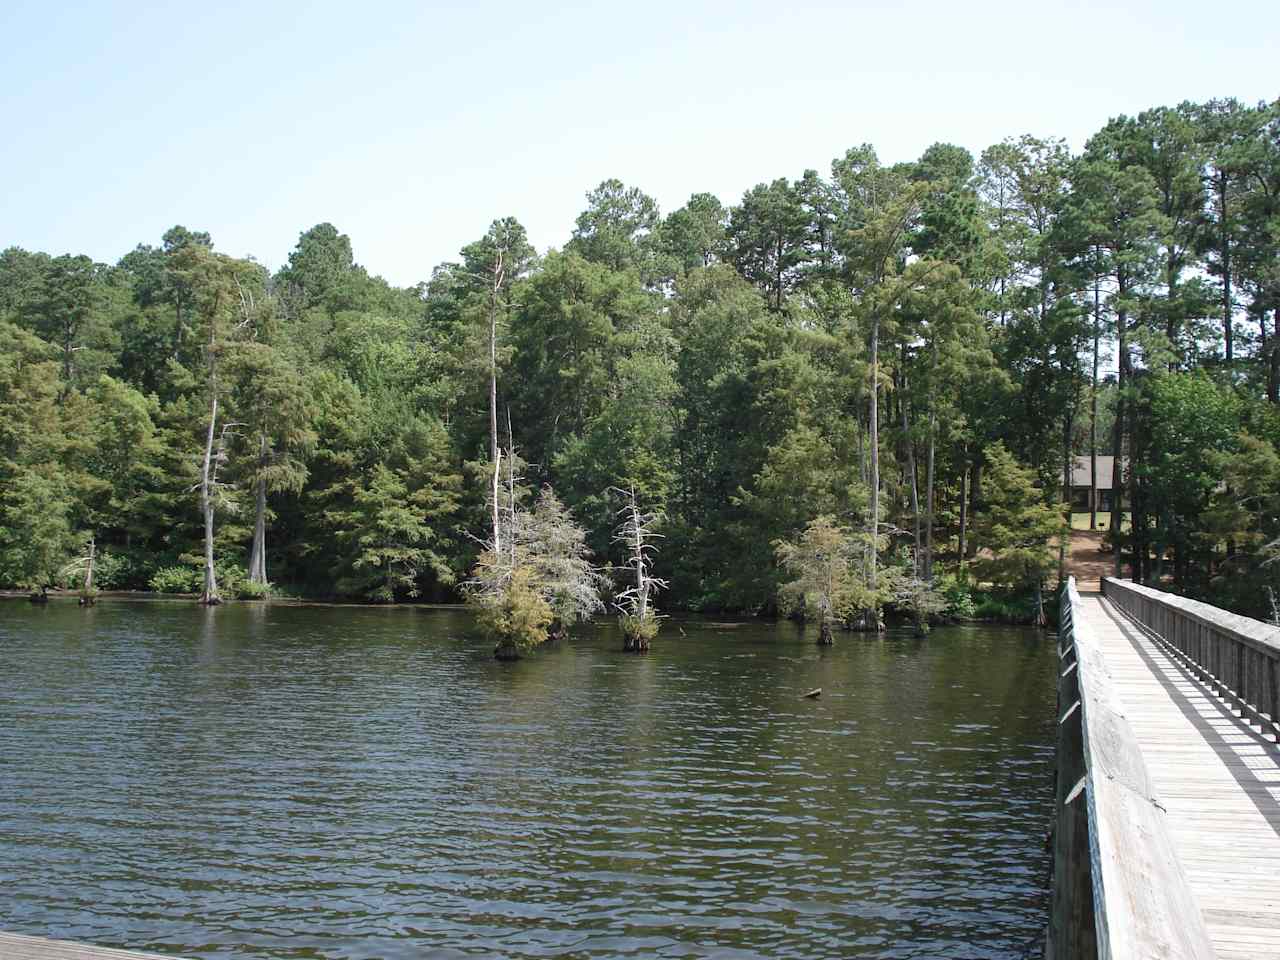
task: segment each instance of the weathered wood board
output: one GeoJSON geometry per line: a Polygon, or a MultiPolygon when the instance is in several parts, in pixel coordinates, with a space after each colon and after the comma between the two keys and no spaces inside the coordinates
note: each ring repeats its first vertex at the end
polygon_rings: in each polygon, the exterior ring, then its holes
{"type": "Polygon", "coordinates": [[[78,943],[0,932],[0,960],[173,960],[159,955],[89,945],[78,943]]]}
{"type": "Polygon", "coordinates": [[[1115,707],[1122,713],[1141,750],[1152,793],[1167,812],[1165,826],[1219,958],[1280,959],[1280,750],[1256,725],[1252,725],[1104,600],[1088,596],[1082,602],[1082,618],[1096,638],[1104,667],[1120,700],[1115,707]]]}

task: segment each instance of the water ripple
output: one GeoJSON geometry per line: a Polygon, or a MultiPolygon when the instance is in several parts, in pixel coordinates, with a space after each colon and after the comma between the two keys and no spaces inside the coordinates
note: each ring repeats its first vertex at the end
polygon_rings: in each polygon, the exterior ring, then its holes
{"type": "Polygon", "coordinates": [[[749,625],[730,631],[684,622],[685,637],[663,637],[648,657],[625,656],[607,627],[514,665],[495,664],[461,612],[226,606],[209,612],[178,604],[0,605],[0,922],[12,930],[203,958],[618,957],[818,958],[831,956],[1013,958],[1043,924],[1053,705],[1053,648],[1031,632],[946,628],[928,639],[841,637],[833,650],[819,650],[791,625],[749,625]],[[799,696],[821,685],[820,701],[799,696]]]}

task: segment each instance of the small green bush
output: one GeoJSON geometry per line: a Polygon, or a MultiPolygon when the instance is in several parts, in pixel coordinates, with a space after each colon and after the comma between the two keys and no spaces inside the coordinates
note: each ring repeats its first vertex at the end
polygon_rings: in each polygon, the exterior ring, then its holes
{"type": "Polygon", "coordinates": [[[959,620],[970,620],[976,617],[976,606],[971,588],[968,582],[953,575],[943,577],[940,588],[945,604],[945,616],[950,619],[959,620]]]}
{"type": "Polygon", "coordinates": [[[273,593],[271,585],[258,583],[246,579],[237,585],[235,592],[237,598],[243,600],[260,600],[269,598],[273,593]]]}
{"type": "Polygon", "coordinates": [[[657,616],[649,615],[642,620],[638,617],[623,613],[619,618],[619,625],[624,637],[628,640],[634,642],[640,642],[643,646],[647,646],[656,637],[659,630],[659,620],[657,616]]]}
{"type": "MultiPolygon", "coordinates": [[[[248,575],[246,567],[241,563],[223,558],[217,558],[215,562],[215,569],[219,590],[223,595],[238,596],[242,586],[248,582],[248,575]]],[[[203,589],[203,573],[201,579],[201,585],[196,589],[203,589]]]]}
{"type": "Polygon", "coordinates": [[[993,594],[980,594],[975,603],[974,619],[993,622],[1021,624],[1034,622],[1034,601],[1030,598],[1007,594],[993,594]]]}
{"type": "Polygon", "coordinates": [[[551,608],[536,589],[530,569],[525,565],[516,568],[504,590],[499,595],[473,599],[477,609],[477,621],[482,630],[497,641],[495,652],[500,659],[513,659],[547,641],[547,630],[552,618],[551,608]]]}
{"type": "Polygon", "coordinates": [[[95,586],[105,590],[125,589],[129,586],[135,575],[133,558],[117,553],[103,551],[96,557],[94,572],[95,586]]]}
{"type": "MultiPolygon", "coordinates": [[[[188,561],[159,568],[150,576],[149,585],[151,590],[163,593],[201,593],[204,588],[204,578],[203,565],[189,555],[184,555],[179,561],[188,561]]],[[[247,571],[241,563],[223,558],[215,561],[215,570],[219,592],[224,596],[240,596],[241,589],[248,581],[247,571]]]]}
{"type": "Polygon", "coordinates": [[[197,593],[203,589],[203,571],[189,566],[168,566],[155,571],[149,581],[149,585],[152,590],[161,593],[197,593]]]}
{"type": "MultiPolygon", "coordinates": [[[[113,590],[127,587],[133,574],[132,561],[130,557],[100,549],[96,554],[94,565],[94,582],[95,590],[113,590]]],[[[57,578],[56,585],[62,589],[77,590],[82,588],[85,576],[85,566],[82,556],[80,560],[63,568],[57,578]]]]}

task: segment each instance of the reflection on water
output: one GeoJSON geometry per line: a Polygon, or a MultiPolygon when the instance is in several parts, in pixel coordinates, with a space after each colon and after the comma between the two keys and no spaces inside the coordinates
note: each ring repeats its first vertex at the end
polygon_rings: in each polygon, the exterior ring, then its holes
{"type": "Polygon", "coordinates": [[[834,649],[821,650],[790,623],[669,627],[648,656],[623,655],[617,635],[605,627],[515,664],[496,664],[462,612],[105,602],[87,610],[59,600],[45,608],[0,601],[0,925],[13,931],[206,958],[407,958],[424,956],[1015,957],[1044,924],[1053,704],[1052,645],[1033,632],[991,628],[938,629],[931,638],[838,636],[834,649]]]}

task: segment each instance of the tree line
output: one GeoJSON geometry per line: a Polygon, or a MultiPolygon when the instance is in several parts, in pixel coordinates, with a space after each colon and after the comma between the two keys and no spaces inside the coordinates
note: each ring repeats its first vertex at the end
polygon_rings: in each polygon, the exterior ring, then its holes
{"type": "Polygon", "coordinates": [[[350,239],[328,222],[305,231],[279,271],[217,252],[209,234],[179,226],[110,264],[10,247],[0,255],[0,585],[36,589],[68,579],[92,541],[96,586],[259,597],[275,586],[300,595],[385,601],[458,598],[501,534],[501,505],[562,513],[583,539],[570,553],[625,591],[634,562],[616,536],[622,489],[662,544],[657,564],[669,608],[732,612],[785,609],[876,628],[887,608],[919,622],[971,605],[976,584],[1003,590],[1027,612],[1064,562],[1074,459],[1090,452],[1116,456],[1110,534],[1118,570],[1256,615],[1270,615],[1280,509],[1280,105],[1218,100],[1113,118],[1074,155],[1060,139],[1009,138],[980,154],[938,143],[913,162],[886,164],[864,143],[817,170],[758,184],[731,207],[703,192],[666,216],[641,189],[608,179],[591,191],[565,248],[538,255],[516,218],[501,219],[415,287],[395,287],[355,263],[350,239]],[[504,456],[520,470],[504,497],[498,467],[504,456]]]}

